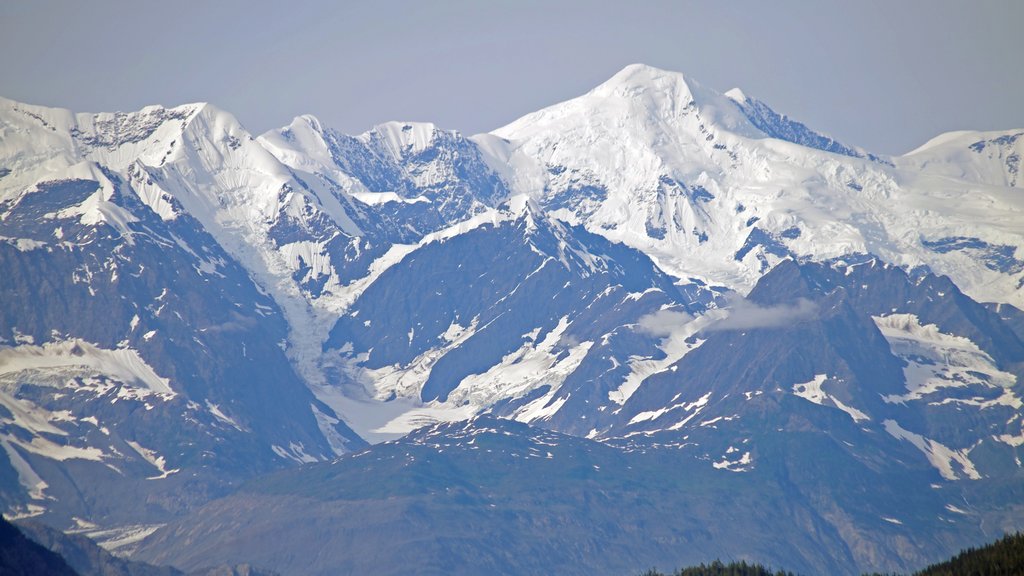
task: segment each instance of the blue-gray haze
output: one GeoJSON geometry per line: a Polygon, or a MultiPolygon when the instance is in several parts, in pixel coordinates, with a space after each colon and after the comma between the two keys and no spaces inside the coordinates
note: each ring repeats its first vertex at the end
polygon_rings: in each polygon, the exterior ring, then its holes
{"type": "Polygon", "coordinates": [[[849,2],[761,1],[684,2],[496,1],[396,2],[143,1],[13,0],[0,3],[0,95],[23,101],[88,111],[136,109],[147,104],[210,101],[236,114],[251,131],[259,132],[288,123],[295,114],[312,113],[339,130],[354,133],[386,120],[427,120],[468,133],[491,130],[533,110],[583,93],[628,63],[641,62],[683,72],[722,92],[736,85],[769,105],[845,142],[883,153],[903,153],[943,130],[1024,128],[1024,74],[1019,57],[1024,51],[1024,2],[923,0],[849,2]]]}

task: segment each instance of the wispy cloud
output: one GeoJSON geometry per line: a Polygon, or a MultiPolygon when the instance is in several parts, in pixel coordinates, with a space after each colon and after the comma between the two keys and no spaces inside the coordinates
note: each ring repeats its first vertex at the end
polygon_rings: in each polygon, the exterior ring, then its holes
{"type": "Polygon", "coordinates": [[[660,338],[686,333],[687,335],[701,332],[730,331],[775,328],[781,328],[817,318],[819,311],[819,306],[811,300],[801,298],[789,303],[770,306],[762,306],[736,296],[725,308],[711,310],[696,318],[685,312],[667,309],[658,311],[641,317],[636,324],[636,331],[660,338]]]}
{"type": "Polygon", "coordinates": [[[801,298],[790,304],[785,304],[763,307],[746,300],[738,300],[727,308],[730,315],[710,325],[704,330],[711,331],[745,330],[769,328],[780,328],[816,318],[819,311],[818,305],[812,301],[805,298],[801,298]]]}
{"type": "Polygon", "coordinates": [[[656,337],[668,337],[693,320],[692,316],[686,312],[669,310],[659,310],[659,311],[646,315],[640,318],[637,323],[637,331],[656,337]]]}

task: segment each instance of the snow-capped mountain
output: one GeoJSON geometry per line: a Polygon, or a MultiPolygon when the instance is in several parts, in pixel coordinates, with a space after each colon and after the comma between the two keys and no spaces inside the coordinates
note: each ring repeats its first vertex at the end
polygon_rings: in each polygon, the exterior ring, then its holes
{"type": "Polygon", "coordinates": [[[948,275],[971,297],[1023,306],[1024,261],[1014,253],[1024,237],[1023,207],[1018,188],[1019,143],[1016,132],[949,134],[904,157],[882,159],[825,138],[734,90],[723,96],[677,73],[634,64],[581,97],[532,113],[493,133],[509,141],[508,154],[517,164],[536,163],[523,187],[538,195],[538,202],[559,217],[650,254],[663,269],[678,277],[693,277],[747,291],[769,267],[790,255],[824,260],[854,253],[872,253],[891,263],[907,266],[927,265],[937,273],[948,275]]]}
{"type": "Polygon", "coordinates": [[[526,422],[549,420],[564,410],[577,419],[613,402],[632,381],[583,377],[598,358],[618,357],[623,369],[616,374],[641,377],[629,371],[646,356],[664,356],[655,337],[633,331],[632,324],[666,307],[685,315],[701,313],[716,301],[716,293],[699,284],[677,284],[641,253],[549,218],[522,195],[509,203],[459,225],[457,230],[428,235],[417,247],[374,278],[335,325],[325,346],[341,370],[334,381],[353,380],[357,389],[324,390],[322,397],[365,435],[398,436],[435,419],[463,419],[486,407],[526,422]],[[386,404],[358,402],[362,393],[386,404]],[[409,409],[396,417],[394,407],[404,405],[409,409]]]}
{"type": "Polygon", "coordinates": [[[740,471],[759,467],[765,427],[777,425],[780,431],[790,428],[795,413],[802,418],[831,418],[818,425],[822,434],[843,435],[851,444],[835,448],[857,452],[876,445],[878,453],[894,455],[914,447],[922,453],[916,464],[930,466],[945,480],[993,478],[1016,464],[1024,433],[1021,417],[1023,388],[1018,379],[1024,355],[1024,344],[995,314],[962,294],[948,279],[925,274],[916,277],[872,258],[859,261],[797,264],[787,260],[760,280],[744,305],[696,333],[704,343],[665,371],[646,380],[603,434],[649,442],[679,442],[680,437],[699,454],[721,468],[740,471]]]}
{"type": "Polygon", "coordinates": [[[362,226],[393,243],[413,243],[429,233],[463,220],[489,207],[494,207],[509,197],[505,183],[486,163],[486,158],[474,143],[456,132],[442,131],[432,124],[392,122],[378,126],[355,138],[324,127],[313,116],[303,116],[295,119],[288,127],[262,135],[258,140],[282,162],[301,175],[305,181],[321,181],[332,190],[340,191],[366,205],[359,221],[362,226]]]}
{"type": "MultiPolygon", "coordinates": [[[[764,498],[798,498],[813,510],[815,530],[831,530],[846,549],[844,560],[859,569],[904,569],[891,557],[938,558],[974,538],[981,524],[1020,528],[1010,485],[1021,478],[1024,312],[1024,201],[1020,195],[1021,131],[948,133],[903,156],[883,157],[827,137],[736,89],[721,94],[677,73],[634,64],[581,97],[535,112],[489,134],[468,137],[424,123],[387,123],[350,137],[302,115],[286,127],[255,137],[228,113],[206,103],[111,114],[81,114],[0,100],[0,442],[0,494],[7,509],[128,544],[268,470],[325,460],[432,425],[490,415],[513,436],[548,434],[507,420],[558,432],[550,438],[600,451],[627,468],[636,454],[674,454],[657,473],[680,470],[748,488],[763,481],[781,487],[764,498]],[[865,504],[847,496],[882,481],[902,485],[865,504]],[[879,526],[898,530],[913,543],[898,549],[881,544],[879,526]],[[897,505],[905,492],[936,490],[923,509],[897,505]],[[972,506],[957,504],[952,493],[972,494],[972,506]],[[837,473],[850,480],[837,487],[824,484],[837,473]],[[797,482],[790,471],[812,470],[797,482]]],[[[836,567],[803,548],[799,554],[808,570],[836,567]]],[[[390,442],[357,456],[390,454],[390,442]]],[[[493,470],[505,461],[495,456],[480,464],[493,470]]],[[[459,434],[457,423],[430,433],[459,434]]],[[[360,467],[344,456],[347,477],[360,467]]]]}
{"type": "Polygon", "coordinates": [[[187,157],[198,149],[221,158],[220,146],[199,138],[225,116],[207,107],[150,108],[133,115],[75,115],[5,102],[2,131],[4,176],[0,220],[0,290],[3,294],[0,362],[6,459],[4,502],[16,514],[48,513],[60,525],[92,528],[154,523],[183,511],[253,474],[289,464],[320,459],[363,442],[309,392],[285,352],[290,329],[280,306],[225,247],[230,239],[226,217],[214,215],[233,202],[227,183],[255,176],[219,160],[203,177],[201,161],[187,157]],[[200,184],[220,196],[200,196],[200,184]],[[174,188],[175,179],[187,181],[192,188],[174,188]]]}
{"type": "MultiPolygon", "coordinates": [[[[668,369],[700,340],[691,338],[710,317],[690,325],[693,310],[685,307],[700,291],[698,314],[728,290],[748,292],[762,275],[784,259],[831,260],[870,254],[907,269],[922,267],[950,275],[963,290],[979,299],[1012,304],[1020,302],[1024,263],[1015,256],[1023,230],[1017,191],[1006,187],[1015,140],[990,136],[989,156],[979,157],[961,137],[972,178],[951,179],[952,152],[942,152],[942,170],[933,175],[914,163],[921,152],[888,160],[836,142],[734,90],[722,96],[676,73],[632,65],[587,95],[527,116],[495,133],[472,138],[512,189],[529,198],[546,216],[564,220],[575,235],[585,231],[637,248],[678,280],[677,288],[707,286],[673,303],[680,306],[648,320],[649,310],[626,315],[617,327],[566,317],[566,334],[587,330],[589,338],[570,337],[568,342],[591,343],[594,352],[575,366],[534,361],[551,321],[516,327],[539,338],[534,344],[503,344],[452,374],[447,367],[454,357],[469,352],[472,319],[448,314],[439,325],[424,329],[421,316],[438,304],[405,307],[398,313],[388,303],[434,291],[441,306],[457,306],[465,291],[439,289],[438,282],[454,283],[476,296],[478,288],[460,267],[436,279],[426,273],[444,265],[425,265],[420,250],[430,244],[432,260],[463,263],[462,249],[436,247],[430,240],[380,259],[364,294],[382,294],[372,313],[354,304],[335,328],[324,365],[335,363],[332,350],[343,350],[349,375],[369,386],[370,397],[395,399],[379,417],[407,424],[391,429],[400,434],[426,416],[459,418],[486,408],[511,416],[521,401],[540,402],[527,392],[545,388],[541,410],[518,413],[528,422],[539,416],[560,430],[600,434],[593,421],[606,421],[648,375],[668,369]],[[690,326],[691,333],[654,329],[647,325],[665,319],[690,326]],[[440,379],[455,393],[453,402],[432,394],[429,388],[440,379]],[[390,338],[408,347],[408,353],[394,355],[390,338]],[[978,213],[995,205],[995,217],[984,219],[978,213]],[[408,399],[421,408],[397,408],[408,399]],[[482,381],[492,391],[481,395],[482,381]]],[[[439,234],[442,240],[459,233],[483,238],[478,223],[508,217],[491,214],[439,234]]],[[[354,425],[364,434],[387,429],[379,419],[354,425]]],[[[344,412],[338,393],[327,391],[320,397],[344,412]]],[[[359,404],[347,410],[366,414],[371,408],[359,404]]],[[[532,279],[526,269],[509,276],[532,279]]],[[[507,259],[491,262],[511,267],[507,259]]]]}

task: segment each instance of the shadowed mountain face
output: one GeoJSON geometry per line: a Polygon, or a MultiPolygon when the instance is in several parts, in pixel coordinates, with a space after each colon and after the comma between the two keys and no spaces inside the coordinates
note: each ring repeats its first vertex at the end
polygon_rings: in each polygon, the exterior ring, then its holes
{"type": "Polygon", "coordinates": [[[1022,142],[1017,132],[947,134],[902,157],[882,158],[835,141],[737,91],[720,95],[679,74],[636,64],[582,96],[526,116],[490,134],[468,137],[427,124],[389,122],[356,137],[339,134],[307,115],[257,138],[227,113],[205,103],[113,114],[79,114],[0,100],[0,500],[11,517],[27,516],[99,539],[111,550],[190,569],[249,561],[288,573],[390,573],[416,566],[426,573],[624,573],[723,558],[747,558],[810,573],[907,570],[1021,524],[1024,368],[1024,224],[1017,175],[1022,142]]]}
{"type": "Polygon", "coordinates": [[[725,558],[742,558],[787,566],[804,573],[856,574],[866,570],[909,571],[985,539],[985,522],[1011,528],[1016,525],[1003,503],[1017,501],[1010,486],[1019,481],[1012,438],[1020,434],[1019,359],[1023,346],[994,313],[961,294],[946,278],[905,272],[868,257],[820,264],[785,262],[764,277],[743,302],[732,301],[713,322],[692,330],[690,317],[666,328],[692,335],[695,347],[672,365],[648,377],[620,409],[573,418],[599,428],[600,443],[489,418],[420,430],[407,437],[340,460],[268,477],[157,532],[139,551],[142,558],[190,565],[210,559],[229,562],[252,555],[272,567],[302,573],[398,573],[416,556],[429,573],[533,573],[543,567],[563,573],[611,574],[725,558]],[[288,549],[339,550],[336,554],[295,556],[274,565],[267,539],[290,533],[288,549]],[[403,554],[387,560],[352,550],[376,550],[385,534],[403,554]],[[225,520],[242,529],[244,536],[218,537],[225,520]],[[971,427],[950,424],[966,419],[971,427]]]}
{"type": "Polygon", "coordinates": [[[803,573],[858,574],[858,565],[903,568],[941,557],[955,541],[980,539],[976,528],[940,520],[947,499],[961,496],[926,488],[935,478],[925,470],[881,470],[834,446],[842,443],[799,428],[775,434],[758,455],[781,458],[791,450],[823,455],[819,458],[759,467],[744,475],[714,468],[690,449],[622,448],[542,430],[505,420],[481,417],[470,422],[437,426],[338,460],[263,478],[228,498],[210,503],[194,516],[160,530],[142,546],[137,556],[186,568],[212,560],[230,563],[243,556],[286,573],[318,574],[401,573],[413,562],[423,574],[474,574],[493,571],[505,573],[616,574],[637,572],[641,566],[678,566],[716,558],[758,558],[777,566],[784,560],[803,573]],[[887,514],[901,514],[904,525],[881,520],[887,514]],[[816,470],[840,471],[825,481],[816,470]],[[375,553],[383,546],[392,551],[387,557],[375,553]],[[282,555],[278,549],[308,552],[282,555]],[[905,490],[908,484],[926,489],[905,490]]]}
{"type": "Polygon", "coordinates": [[[28,539],[14,526],[0,517],[0,572],[6,575],[17,576],[33,576],[43,574],[57,576],[76,576],[76,574],[59,555],[28,539]]]}
{"type": "MultiPolygon", "coordinates": [[[[16,523],[17,528],[32,541],[47,550],[60,556],[80,576],[186,576],[186,573],[168,566],[155,566],[118,557],[101,548],[91,539],[82,535],[66,534],[36,521],[27,520],[16,523]]],[[[190,572],[187,576],[276,576],[276,573],[254,568],[246,563],[233,566],[225,565],[214,568],[203,568],[190,572]]],[[[34,572],[34,574],[49,574],[49,572],[34,572]]]]}
{"type": "MultiPolygon", "coordinates": [[[[3,445],[8,466],[3,497],[8,507],[30,512],[50,498],[61,502],[51,521],[71,523],[71,518],[105,518],[107,522],[148,523],[177,514],[212,495],[222,494],[241,478],[305,459],[320,458],[333,453],[310,407],[317,404],[279,345],[287,336],[287,325],[274,301],[261,292],[245,271],[188,215],[166,222],[141,203],[129,185],[113,176],[107,181],[79,180],[49,182],[10,205],[0,228],[45,243],[60,237],[60,248],[41,247],[28,251],[0,243],[0,290],[4,303],[0,316],[15,338],[0,353],[3,415],[7,424],[3,445]],[[83,225],[78,216],[44,218],[61,207],[102,192],[104,184],[112,189],[105,210],[122,214],[126,229],[83,225]]],[[[363,442],[340,423],[337,433],[358,447],[363,442]]]]}
{"type": "MultiPolygon", "coordinates": [[[[698,284],[676,284],[641,253],[536,213],[528,204],[501,223],[486,223],[470,232],[423,246],[383,273],[354,302],[349,313],[338,320],[325,346],[368,373],[391,371],[408,377],[395,381],[394,376],[369,381],[379,396],[403,395],[421,367],[429,367],[418,390],[421,400],[489,405],[500,403],[500,410],[529,422],[565,412],[570,420],[610,402],[607,395],[617,387],[561,381],[587,370],[600,359],[589,352],[601,347],[602,336],[631,331],[630,324],[667,306],[683,314],[697,313],[714,304],[718,294],[698,284]],[[573,397],[594,399],[594,406],[579,406],[573,397]]],[[[639,351],[657,355],[656,339],[640,336],[639,351]]],[[[620,346],[610,352],[629,362],[620,346]]]]}

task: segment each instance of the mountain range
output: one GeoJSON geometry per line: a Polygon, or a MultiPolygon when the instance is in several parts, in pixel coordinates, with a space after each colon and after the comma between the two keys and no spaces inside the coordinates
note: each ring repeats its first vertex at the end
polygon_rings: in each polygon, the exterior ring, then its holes
{"type": "Polygon", "coordinates": [[[210,103],[128,113],[83,114],[0,99],[0,496],[7,518],[31,518],[67,532],[87,535],[117,554],[187,570],[250,563],[286,574],[402,573],[415,561],[420,573],[620,574],[724,558],[770,563],[806,573],[912,570],[1024,525],[1021,448],[1024,443],[1024,206],[1019,169],[1024,130],[947,133],[902,156],[884,156],[836,141],[734,89],[722,94],[678,73],[633,64],[583,96],[540,110],[492,132],[469,137],[425,123],[386,123],[357,136],[342,135],[308,115],[258,137],[210,103]]]}

